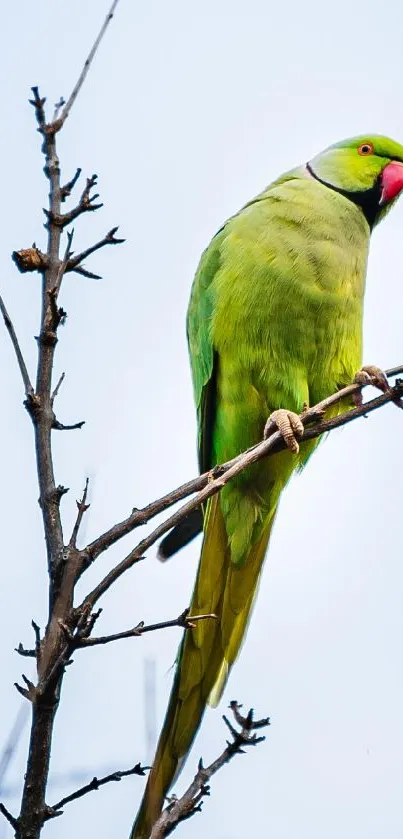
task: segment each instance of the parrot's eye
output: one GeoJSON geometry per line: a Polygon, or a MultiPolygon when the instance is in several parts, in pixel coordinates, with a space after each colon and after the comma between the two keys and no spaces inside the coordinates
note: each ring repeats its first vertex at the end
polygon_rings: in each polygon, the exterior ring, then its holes
{"type": "Polygon", "coordinates": [[[363,156],[367,156],[373,154],[374,150],[373,145],[370,143],[362,143],[358,148],[358,153],[363,156]]]}

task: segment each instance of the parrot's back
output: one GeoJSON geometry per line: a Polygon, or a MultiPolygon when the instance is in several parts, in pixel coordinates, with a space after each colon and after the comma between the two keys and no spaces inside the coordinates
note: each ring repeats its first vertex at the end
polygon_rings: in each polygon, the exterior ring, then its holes
{"type": "MultiPolygon", "coordinates": [[[[231,458],[261,440],[267,417],[281,407],[299,413],[305,404],[314,404],[352,380],[361,363],[362,306],[370,228],[357,205],[311,178],[306,169],[297,169],[281,178],[229,220],[204,252],[194,281],[188,313],[188,339],[198,417],[200,468],[204,471],[231,458]]],[[[205,621],[186,632],[180,650],[173,689],[160,742],[132,839],[146,839],[162,805],[165,795],[190,748],[208,701],[217,702],[244,637],[281,491],[295,468],[302,467],[317,444],[302,444],[298,456],[286,450],[260,462],[239,475],[208,503],[204,518],[204,536],[199,567],[191,605],[192,614],[215,612],[217,620],[205,621]]]]}

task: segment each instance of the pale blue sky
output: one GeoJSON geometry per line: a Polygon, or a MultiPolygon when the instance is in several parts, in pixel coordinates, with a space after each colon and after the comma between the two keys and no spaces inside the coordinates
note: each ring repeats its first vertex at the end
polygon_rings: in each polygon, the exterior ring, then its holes
{"type": "MultiPolygon", "coordinates": [[[[202,3],[123,0],[59,143],[66,180],[79,164],[86,175],[97,171],[104,210],[76,223],[76,249],[86,246],[118,222],[128,243],[95,256],[89,265],[106,277],[99,283],[69,275],[61,300],[69,315],[58,346],[56,373],[67,372],[57,411],[64,422],[87,419],[83,431],[54,438],[58,481],[72,488],[63,505],[67,533],[86,473],[93,478],[86,538],[196,473],[195,425],[184,329],[185,313],[192,277],[201,252],[221,223],[279,173],[310,158],[329,143],[366,131],[388,134],[403,142],[402,52],[403,10],[398,2],[337,3],[206,0],[202,3]]],[[[273,719],[267,742],[217,775],[203,813],[177,831],[177,837],[231,839],[260,834],[281,839],[402,839],[401,783],[403,763],[402,704],[403,567],[401,553],[402,414],[389,407],[331,436],[288,490],[281,506],[250,631],[220,708],[234,697],[273,719]]],[[[2,217],[0,285],[33,370],[39,309],[39,278],[19,275],[9,259],[12,249],[45,243],[41,208],[46,203],[46,186],[32,110],[27,103],[30,85],[38,84],[51,103],[70,91],[110,2],[101,1],[13,0],[2,19],[2,217]]],[[[173,630],[103,649],[82,652],[68,672],[55,732],[52,772],[129,766],[145,757],[142,684],[144,658],[156,657],[159,719],[164,711],[179,633],[173,630]]],[[[22,406],[21,386],[7,335],[0,328],[2,479],[1,487],[3,584],[0,595],[2,741],[11,726],[20,702],[12,685],[26,665],[12,650],[20,640],[29,645],[31,618],[43,625],[46,607],[45,557],[34,471],[32,430],[22,406]]],[[[365,315],[365,362],[387,367],[402,362],[403,201],[374,236],[370,258],[365,315]]],[[[188,602],[200,547],[196,544],[163,568],[153,552],[104,599],[100,631],[119,631],[139,621],[174,617],[188,602]]],[[[73,836],[127,837],[144,781],[133,777],[70,806],[63,817],[47,824],[44,836],[63,839],[73,836]]],[[[176,788],[179,793],[194,771],[198,757],[215,758],[225,735],[219,712],[208,712],[192,757],[176,788]]],[[[82,581],[83,592],[133,543],[133,538],[101,560],[82,581]]],[[[26,741],[9,776],[10,783],[22,776],[26,741]]],[[[50,790],[49,804],[71,788],[50,790]]]]}

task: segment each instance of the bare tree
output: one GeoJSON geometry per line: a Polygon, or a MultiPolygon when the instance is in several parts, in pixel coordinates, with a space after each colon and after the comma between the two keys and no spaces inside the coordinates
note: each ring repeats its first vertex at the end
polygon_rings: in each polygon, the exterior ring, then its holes
{"type": "MultiPolygon", "coordinates": [[[[20,642],[17,653],[35,660],[37,672],[36,683],[23,674],[16,688],[32,708],[30,740],[20,812],[13,816],[2,803],[0,809],[19,839],[37,839],[47,821],[61,815],[67,804],[108,783],[132,775],[144,775],[147,768],[136,762],[133,767],[96,778],[53,804],[48,804],[47,787],[54,723],[61,697],[65,673],[75,651],[97,645],[103,645],[175,626],[188,631],[200,620],[215,620],[215,615],[190,615],[187,608],[176,618],[146,625],[141,621],[136,626],[104,636],[94,636],[94,629],[101,610],[99,604],[104,594],[135,564],[146,559],[147,551],[169,530],[251,464],[282,449],[284,442],[277,432],[238,457],[192,479],[112,525],[83,547],[77,547],[80,529],[88,508],[88,478],[78,503],[76,520],[70,534],[66,535],[61,508],[66,489],[56,478],[52,445],[54,433],[79,430],[84,420],[66,425],[56,414],[57,398],[65,375],[54,381],[54,364],[60,326],[65,322],[66,313],[60,301],[63,282],[67,274],[73,272],[87,278],[100,278],[85,263],[94,252],[123,242],[115,225],[103,238],[78,253],[73,252],[74,230],[71,225],[86,214],[95,212],[102,207],[97,191],[97,175],[87,177],[77,202],[66,211],[63,207],[78,186],[81,174],[80,168],[68,182],[62,181],[56,140],[70,114],[101,41],[113,17],[118,4],[115,0],[89,54],[79,78],[67,102],[60,98],[49,120],[45,108],[46,101],[37,87],[33,87],[31,101],[41,139],[45,174],[49,187],[49,202],[46,211],[47,247],[42,251],[36,244],[13,253],[14,262],[21,272],[36,272],[42,277],[41,300],[42,308],[38,338],[38,361],[33,378],[24,359],[14,323],[1,297],[0,307],[13,347],[24,391],[24,405],[33,426],[40,502],[47,555],[49,613],[44,631],[32,620],[34,643],[28,650],[20,642]],[[98,558],[123,538],[181,502],[185,502],[143,538],[80,599],[76,594],[77,583],[98,558]]],[[[181,822],[200,810],[203,797],[209,794],[209,779],[246,746],[259,744],[265,738],[256,736],[255,731],[269,724],[268,719],[255,721],[251,711],[242,717],[238,703],[232,702],[231,707],[235,725],[224,717],[231,738],[222,752],[207,768],[200,762],[193,782],[180,799],[172,798],[153,829],[152,838],[167,836],[181,822]]],[[[330,419],[325,418],[326,410],[340,401],[361,391],[357,383],[347,387],[300,415],[305,429],[303,440],[311,439],[374,411],[391,401],[398,401],[403,394],[403,382],[399,379],[380,396],[330,419]]],[[[389,379],[403,373],[403,365],[386,371],[389,379]]]]}

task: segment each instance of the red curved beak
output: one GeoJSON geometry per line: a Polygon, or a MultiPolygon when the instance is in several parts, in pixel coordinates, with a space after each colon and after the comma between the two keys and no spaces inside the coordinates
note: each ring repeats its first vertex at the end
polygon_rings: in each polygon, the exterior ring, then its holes
{"type": "Polygon", "coordinates": [[[381,190],[380,207],[390,202],[396,198],[403,189],[403,163],[396,161],[392,161],[384,167],[381,177],[381,190]]]}

